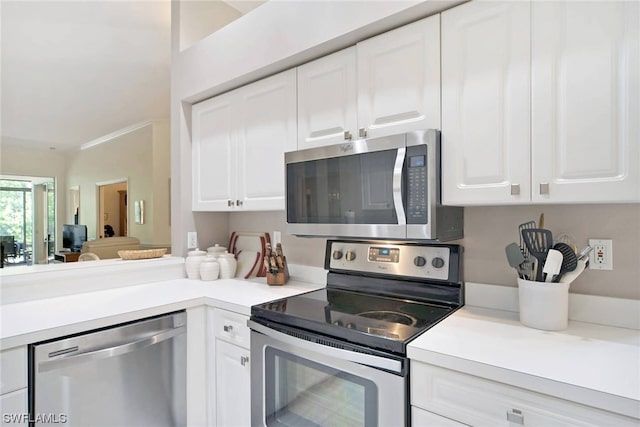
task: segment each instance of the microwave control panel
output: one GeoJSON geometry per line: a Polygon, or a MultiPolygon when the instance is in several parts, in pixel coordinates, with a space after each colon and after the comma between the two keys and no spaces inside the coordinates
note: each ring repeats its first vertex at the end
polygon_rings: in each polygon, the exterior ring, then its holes
{"type": "Polygon", "coordinates": [[[428,166],[427,147],[422,145],[407,147],[406,156],[406,165],[407,169],[406,174],[406,216],[407,224],[427,224],[428,186],[427,178],[428,166]]]}

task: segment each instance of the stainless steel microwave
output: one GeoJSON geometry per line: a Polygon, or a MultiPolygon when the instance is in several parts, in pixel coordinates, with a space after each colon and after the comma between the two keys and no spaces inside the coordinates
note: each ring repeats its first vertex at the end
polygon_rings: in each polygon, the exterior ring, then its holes
{"type": "Polygon", "coordinates": [[[442,206],[440,202],[440,133],[436,130],[425,130],[378,138],[357,140],[341,144],[285,153],[287,232],[294,235],[380,239],[455,240],[463,237],[463,208],[442,206]]]}

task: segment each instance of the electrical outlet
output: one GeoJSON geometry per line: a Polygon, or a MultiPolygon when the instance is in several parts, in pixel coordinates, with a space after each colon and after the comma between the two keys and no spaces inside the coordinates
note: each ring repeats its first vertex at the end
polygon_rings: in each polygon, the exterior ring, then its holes
{"type": "Polygon", "coordinates": [[[187,235],[187,248],[190,249],[195,249],[198,247],[197,236],[197,232],[188,232],[187,235]]]}
{"type": "Polygon", "coordinates": [[[278,245],[276,244],[281,243],[281,232],[279,231],[273,231],[273,245],[278,245]]]}
{"type": "Polygon", "coordinates": [[[613,270],[613,259],[612,240],[604,239],[589,239],[589,245],[593,247],[593,249],[590,254],[590,269],[609,270],[613,270]]]}

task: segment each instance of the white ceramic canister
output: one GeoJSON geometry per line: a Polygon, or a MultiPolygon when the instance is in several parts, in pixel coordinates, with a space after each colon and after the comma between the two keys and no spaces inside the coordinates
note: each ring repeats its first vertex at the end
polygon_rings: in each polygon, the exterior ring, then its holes
{"type": "Polygon", "coordinates": [[[217,260],[220,266],[220,279],[229,279],[235,277],[235,274],[237,266],[237,262],[234,255],[229,253],[226,250],[223,254],[219,255],[217,260]]]}
{"type": "Polygon", "coordinates": [[[210,281],[216,280],[218,278],[220,270],[220,266],[216,259],[213,255],[206,255],[200,264],[200,274],[201,280],[210,281]]]}
{"type": "Polygon", "coordinates": [[[227,248],[220,245],[216,243],[214,246],[207,248],[207,251],[208,255],[213,255],[216,259],[218,256],[227,252],[227,248]]]}
{"type": "Polygon", "coordinates": [[[193,250],[195,251],[188,252],[187,256],[185,260],[185,268],[188,279],[200,279],[200,263],[204,260],[206,253],[205,251],[201,251],[198,249],[193,250]]]}

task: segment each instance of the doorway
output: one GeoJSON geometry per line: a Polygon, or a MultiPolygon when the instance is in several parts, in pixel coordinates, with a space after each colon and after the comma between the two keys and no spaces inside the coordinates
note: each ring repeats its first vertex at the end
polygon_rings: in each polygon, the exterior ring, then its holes
{"type": "Polygon", "coordinates": [[[98,214],[99,218],[97,222],[98,228],[96,235],[101,238],[119,236],[128,236],[128,199],[127,195],[128,191],[128,183],[126,179],[122,181],[102,184],[98,184],[99,204],[98,214]]]}
{"type": "Polygon", "coordinates": [[[19,265],[46,264],[52,259],[55,251],[56,227],[55,179],[51,177],[6,176],[0,176],[0,209],[2,219],[0,223],[0,232],[2,243],[2,265],[6,267],[19,265]]]}

